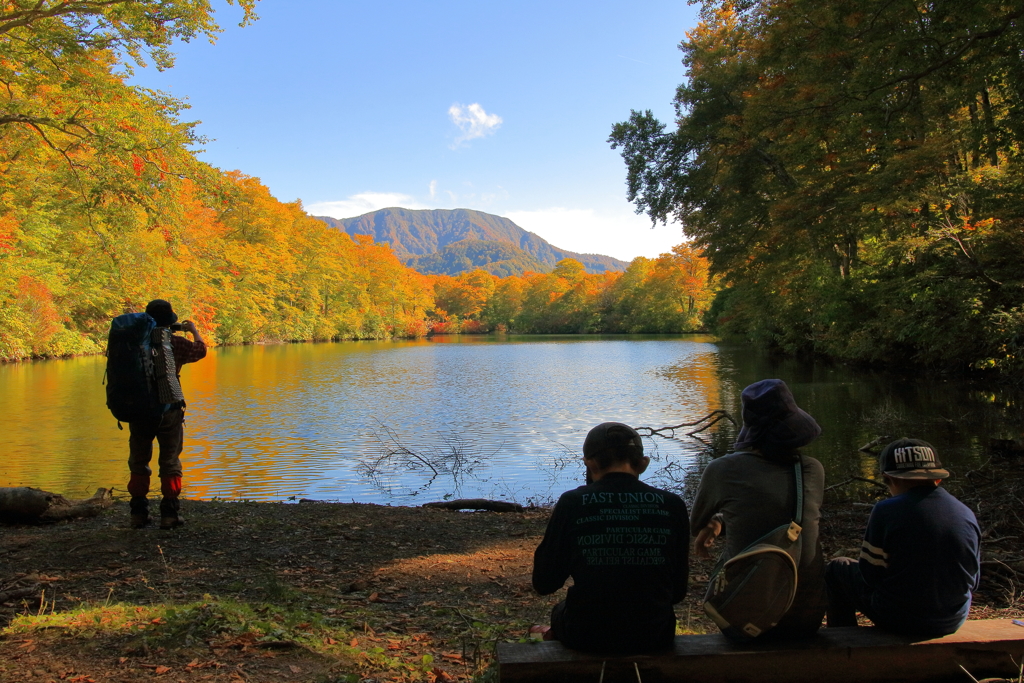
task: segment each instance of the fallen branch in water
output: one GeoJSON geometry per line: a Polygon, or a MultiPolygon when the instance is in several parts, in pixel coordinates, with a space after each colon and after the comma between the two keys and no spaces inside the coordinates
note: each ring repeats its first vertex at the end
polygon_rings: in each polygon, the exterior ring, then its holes
{"type": "Polygon", "coordinates": [[[697,429],[687,432],[685,436],[693,436],[709,428],[722,419],[727,419],[738,427],[736,420],[726,411],[722,410],[716,410],[708,415],[696,421],[692,422],[658,428],[648,427],[638,427],[634,429],[643,436],[652,436],[657,435],[671,438],[675,438],[675,430],[687,427],[694,427],[700,425],[704,425],[697,429]]]}
{"type": "Polygon", "coordinates": [[[893,437],[887,436],[880,436],[859,448],[858,450],[862,452],[875,453],[874,448],[885,445],[894,440],[893,437]]]}
{"type": "Polygon", "coordinates": [[[523,512],[523,506],[518,504],[504,501],[497,501],[485,499],[458,499],[456,500],[426,503],[421,506],[425,508],[452,510],[484,510],[496,512],[523,512]]]}

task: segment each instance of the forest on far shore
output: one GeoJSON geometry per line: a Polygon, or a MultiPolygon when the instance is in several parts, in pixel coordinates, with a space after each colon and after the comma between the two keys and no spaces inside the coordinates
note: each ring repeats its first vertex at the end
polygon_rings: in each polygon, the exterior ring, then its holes
{"type": "MultiPolygon", "coordinates": [[[[355,239],[308,215],[298,202],[279,202],[257,178],[213,168],[195,157],[202,142],[185,116],[185,104],[167,95],[126,84],[126,73],[146,60],[171,68],[174,40],[215,36],[219,30],[207,2],[188,0],[36,3],[21,0],[0,5],[0,266],[0,361],[102,352],[112,316],[142,309],[151,298],[170,299],[182,319],[194,320],[206,338],[217,344],[413,337],[435,332],[681,332],[697,329],[710,300],[706,261],[685,245],[657,259],[636,259],[625,273],[590,275],[576,260],[563,259],[552,272],[500,278],[478,271],[457,276],[425,276],[403,265],[388,246],[357,235],[355,239]]],[[[254,0],[236,0],[243,23],[253,20],[254,0]]]]}
{"type": "MultiPolygon", "coordinates": [[[[678,115],[670,127],[643,111],[614,126],[609,140],[626,161],[627,197],[655,220],[674,218],[683,225],[686,242],[656,259],[636,259],[624,273],[587,274],[578,261],[563,258],[551,272],[500,278],[480,270],[455,276],[422,274],[403,265],[387,245],[349,236],[306,214],[300,204],[277,201],[256,177],[211,167],[195,157],[201,144],[180,100],[125,83],[132,67],[146,60],[171,68],[174,40],[215,36],[219,29],[205,0],[69,0],[55,4],[16,0],[0,6],[0,288],[0,361],[101,352],[110,318],[162,296],[217,344],[422,336],[431,332],[614,333],[709,331],[742,337],[791,354],[816,354],[851,362],[961,370],[991,370],[1016,380],[1024,368],[1024,7],[995,0],[890,3],[885,0],[704,0],[699,24],[681,42],[685,72],[675,100],[678,115]]],[[[251,20],[255,0],[233,0],[244,24],[251,20]]]]}

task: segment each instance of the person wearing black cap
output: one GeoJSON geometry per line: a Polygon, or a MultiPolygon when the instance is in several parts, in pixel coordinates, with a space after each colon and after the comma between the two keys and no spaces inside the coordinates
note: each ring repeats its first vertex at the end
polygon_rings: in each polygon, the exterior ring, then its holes
{"type": "MultiPolygon", "coordinates": [[[[180,513],[179,495],[181,490],[182,472],[180,457],[183,447],[184,401],[164,406],[164,411],[158,418],[129,422],[129,461],[130,478],[127,489],[130,495],[131,526],[135,528],[145,527],[149,523],[148,496],[150,487],[153,440],[157,440],[159,447],[158,463],[161,482],[160,526],[164,529],[175,528],[183,523],[180,513]]],[[[193,322],[185,321],[182,325],[183,330],[192,334],[193,342],[180,335],[171,335],[171,347],[178,375],[184,364],[198,361],[206,356],[207,349],[193,322]]],[[[146,306],[146,313],[154,319],[158,327],[169,327],[179,320],[169,301],[155,299],[146,306]]]]}
{"type": "Polygon", "coordinates": [[[801,459],[803,480],[802,541],[796,594],[789,610],[769,633],[773,637],[808,637],[820,628],[826,605],[826,595],[823,576],[824,560],[818,537],[821,504],[824,492],[824,469],[818,460],[801,455],[798,450],[820,436],[821,429],[813,418],[798,407],[788,386],[781,379],[767,379],[748,385],[741,394],[743,424],[733,452],[711,461],[704,470],[690,517],[691,532],[695,535],[694,552],[698,557],[710,558],[709,550],[719,535],[725,534],[725,557],[733,557],[774,529],[793,520],[797,498],[794,463],[801,459]]]}
{"type": "Polygon", "coordinates": [[[876,625],[901,634],[937,637],[955,632],[968,617],[972,596],[980,578],[980,530],[974,513],[939,484],[950,474],[943,467],[933,446],[921,439],[902,438],[887,445],[880,454],[879,463],[881,472],[892,497],[877,503],[871,511],[858,561],[845,557],[832,560],[826,570],[829,599],[828,626],[857,626],[856,612],[860,611],[876,625]]]}
{"type": "Polygon", "coordinates": [[[559,590],[571,575],[574,582],[563,601],[554,606],[547,638],[559,640],[569,648],[602,653],[634,653],[671,648],[677,623],[672,605],[684,599],[687,585],[689,532],[686,506],[678,495],[643,484],[638,477],[646,470],[650,459],[643,455],[643,440],[634,429],[622,423],[608,422],[591,429],[582,445],[588,484],[563,494],[555,506],[542,542],[535,551],[532,585],[543,596],[559,590]]]}

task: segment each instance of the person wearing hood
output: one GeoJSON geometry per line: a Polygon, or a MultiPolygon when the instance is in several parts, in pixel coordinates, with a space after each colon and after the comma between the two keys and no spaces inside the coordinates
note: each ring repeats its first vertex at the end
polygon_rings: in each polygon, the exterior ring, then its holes
{"type": "Polygon", "coordinates": [[[733,557],[774,529],[793,520],[797,497],[793,463],[802,461],[803,491],[802,530],[803,539],[798,570],[797,591],[791,607],[769,634],[773,637],[810,637],[820,628],[827,604],[824,576],[825,565],[819,539],[820,508],[824,492],[824,469],[818,460],[800,454],[799,449],[820,436],[821,428],[809,414],[799,408],[788,386],[781,379],[765,379],[746,387],[741,394],[743,425],[732,452],[710,462],[704,471],[690,515],[690,530],[695,537],[694,552],[697,557],[710,558],[709,550],[720,535],[724,537],[726,558],[733,557]]]}

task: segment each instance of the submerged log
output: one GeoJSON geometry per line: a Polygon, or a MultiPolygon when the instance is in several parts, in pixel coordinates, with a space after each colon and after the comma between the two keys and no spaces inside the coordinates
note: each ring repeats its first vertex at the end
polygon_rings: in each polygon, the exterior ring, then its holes
{"type": "Polygon", "coordinates": [[[7,521],[53,521],[70,518],[95,516],[114,503],[110,489],[100,488],[92,497],[85,499],[68,499],[61,495],[39,489],[27,487],[0,487],[0,519],[7,521]]]}
{"type": "Polygon", "coordinates": [[[497,512],[523,512],[523,506],[518,504],[502,501],[497,501],[485,499],[456,499],[458,500],[425,503],[422,507],[427,508],[451,510],[455,511],[460,510],[483,510],[497,512]]]}

